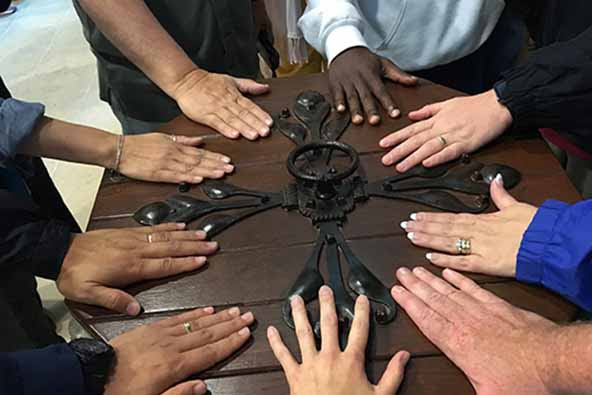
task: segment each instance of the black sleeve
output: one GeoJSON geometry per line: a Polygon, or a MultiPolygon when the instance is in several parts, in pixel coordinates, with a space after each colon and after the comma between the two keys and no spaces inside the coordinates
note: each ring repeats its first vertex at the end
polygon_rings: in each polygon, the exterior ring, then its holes
{"type": "Polygon", "coordinates": [[[559,128],[563,129],[592,128],[592,47],[592,28],[590,28],[572,40],[548,46],[533,52],[527,62],[504,73],[503,80],[497,83],[495,89],[499,99],[512,113],[515,128],[519,130],[530,128],[559,128]]]}
{"type": "Polygon", "coordinates": [[[60,272],[62,263],[70,245],[72,233],[72,227],[67,223],[59,220],[51,219],[41,215],[33,204],[29,204],[21,199],[16,198],[13,194],[5,190],[0,190],[0,238],[0,271],[13,270],[26,270],[37,276],[55,280],[60,272]]]}

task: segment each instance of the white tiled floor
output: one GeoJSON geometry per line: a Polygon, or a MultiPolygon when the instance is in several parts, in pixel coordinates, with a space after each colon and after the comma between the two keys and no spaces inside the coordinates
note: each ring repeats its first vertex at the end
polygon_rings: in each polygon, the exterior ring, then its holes
{"type": "MultiPolygon", "coordinates": [[[[99,101],[95,59],[83,37],[80,24],[70,0],[22,0],[16,3],[19,9],[15,14],[0,18],[0,74],[15,97],[23,100],[42,102],[47,106],[46,112],[49,116],[76,123],[89,125],[120,134],[119,124],[106,104],[99,101]]],[[[47,166],[66,203],[81,226],[86,228],[102,172],[100,168],[47,160],[47,166]]],[[[45,305],[59,322],[60,332],[64,335],[68,319],[63,300],[52,282],[41,280],[39,287],[45,305]]]]}

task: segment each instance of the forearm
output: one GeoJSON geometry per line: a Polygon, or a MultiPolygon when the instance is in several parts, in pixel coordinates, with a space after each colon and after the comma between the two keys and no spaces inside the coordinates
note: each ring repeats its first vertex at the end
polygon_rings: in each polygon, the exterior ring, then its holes
{"type": "Polygon", "coordinates": [[[539,350],[540,360],[540,376],[551,394],[558,394],[562,395],[592,393],[592,387],[592,352],[592,324],[575,324],[574,325],[558,328],[548,335],[549,348],[539,350]]]}
{"type": "Polygon", "coordinates": [[[35,129],[23,142],[19,148],[19,153],[31,156],[49,158],[94,165],[109,168],[114,168],[116,160],[118,141],[118,136],[90,127],[73,124],[49,118],[44,116],[37,124],[35,129]]]}
{"type": "Polygon", "coordinates": [[[198,79],[207,73],[199,69],[194,63],[161,25],[143,1],[139,0],[128,0],[124,1],[112,0],[81,0],[80,4],[101,31],[122,53],[166,93],[173,98],[176,98],[179,87],[185,83],[187,79],[198,79]]]}

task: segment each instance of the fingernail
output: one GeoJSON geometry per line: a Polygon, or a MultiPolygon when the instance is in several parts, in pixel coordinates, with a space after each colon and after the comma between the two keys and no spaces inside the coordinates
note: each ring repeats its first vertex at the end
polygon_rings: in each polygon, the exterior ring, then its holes
{"type": "Polygon", "coordinates": [[[337,111],[342,112],[346,110],[346,109],[345,105],[341,104],[340,103],[337,107],[337,111]]]}
{"type": "Polygon", "coordinates": [[[193,178],[193,182],[197,184],[202,182],[203,180],[203,178],[198,176],[197,176],[193,178]]]}
{"type": "Polygon", "coordinates": [[[178,229],[184,229],[186,226],[186,224],[184,223],[177,223],[176,226],[178,229]]]}
{"type": "Polygon", "coordinates": [[[503,187],[504,186],[504,182],[503,177],[501,173],[498,173],[495,178],[494,180],[498,185],[503,187]]]}
{"type": "Polygon", "coordinates": [[[413,269],[413,272],[417,274],[418,273],[426,273],[426,270],[424,268],[420,267],[417,267],[413,269]]]}
{"type": "Polygon", "coordinates": [[[232,172],[234,170],[234,166],[232,165],[226,165],[224,168],[225,172],[232,172]]]}
{"type": "Polygon", "coordinates": [[[276,328],[272,326],[269,326],[267,329],[267,335],[270,336],[277,336],[278,334],[278,332],[276,328]]]}
{"type": "Polygon", "coordinates": [[[291,297],[290,301],[292,309],[298,306],[301,303],[302,299],[300,296],[296,295],[292,297],[291,297]]]}
{"type": "Polygon", "coordinates": [[[244,314],[241,317],[242,320],[249,323],[253,321],[254,317],[253,313],[252,312],[248,312],[244,314]]]}
{"type": "Polygon", "coordinates": [[[431,253],[427,253],[425,256],[427,260],[432,261],[433,259],[433,254],[431,253]]]}
{"type": "Polygon", "coordinates": [[[240,312],[240,309],[238,307],[234,307],[230,309],[229,310],[229,315],[233,316],[234,317],[239,316],[240,312]]]}
{"type": "Polygon", "coordinates": [[[204,264],[206,262],[207,258],[205,257],[196,257],[194,258],[195,262],[195,263],[200,264],[204,264]]]}
{"type": "Polygon", "coordinates": [[[270,131],[269,127],[265,127],[265,128],[260,129],[260,131],[263,135],[267,135],[270,131]]]}
{"type": "Polygon", "coordinates": [[[208,248],[217,248],[218,246],[218,242],[212,241],[214,242],[208,242],[207,245],[208,248]]]}
{"type": "Polygon", "coordinates": [[[370,117],[369,122],[373,124],[375,124],[379,122],[380,122],[380,116],[376,115],[374,115],[370,117]]]}
{"type": "Polygon", "coordinates": [[[400,223],[400,227],[404,229],[407,229],[408,225],[408,222],[406,221],[404,221],[400,223]]]}
{"type": "Polygon", "coordinates": [[[139,314],[141,309],[141,307],[138,302],[133,302],[129,304],[128,304],[126,308],[126,313],[131,316],[135,316],[139,314]]]}
{"type": "Polygon", "coordinates": [[[202,382],[200,382],[195,385],[193,390],[195,395],[202,395],[206,393],[207,389],[206,385],[202,382]]]}
{"type": "Polygon", "coordinates": [[[403,292],[403,288],[402,287],[397,285],[392,288],[392,292],[399,294],[403,292]]]}
{"type": "Polygon", "coordinates": [[[410,240],[414,240],[415,236],[415,233],[413,232],[411,232],[407,234],[407,238],[410,240]]]}
{"type": "Polygon", "coordinates": [[[195,234],[198,238],[205,238],[207,236],[205,232],[200,230],[198,231],[196,231],[195,234]]]}
{"type": "Polygon", "coordinates": [[[397,118],[401,113],[399,109],[392,109],[394,110],[390,111],[390,116],[393,118],[397,118]]]}
{"type": "Polygon", "coordinates": [[[418,220],[417,219],[417,213],[413,213],[410,215],[410,219],[414,221],[418,220]]]}
{"type": "Polygon", "coordinates": [[[319,295],[324,297],[328,297],[330,296],[332,291],[331,290],[328,286],[324,285],[319,289],[319,295]]]}
{"type": "Polygon", "coordinates": [[[247,327],[243,328],[237,333],[241,336],[248,336],[250,333],[250,329],[247,327]]]}
{"type": "Polygon", "coordinates": [[[274,122],[273,119],[269,118],[265,120],[265,123],[269,126],[271,127],[272,126],[274,122]]]}
{"type": "Polygon", "coordinates": [[[226,163],[231,163],[231,158],[227,157],[222,157],[222,161],[226,163]]]}
{"type": "Polygon", "coordinates": [[[365,120],[364,119],[361,115],[355,115],[353,118],[353,122],[356,123],[361,123],[365,120]]]}
{"type": "Polygon", "coordinates": [[[367,296],[362,294],[363,295],[359,295],[357,299],[359,301],[365,303],[369,302],[369,300],[367,296]]]}
{"type": "Polygon", "coordinates": [[[408,268],[403,267],[399,269],[398,268],[398,273],[403,275],[407,275],[411,273],[410,272],[408,268]]]}
{"type": "Polygon", "coordinates": [[[411,354],[407,352],[403,354],[402,361],[404,364],[408,363],[411,355],[409,355],[411,354]]]}
{"type": "Polygon", "coordinates": [[[215,311],[213,307],[211,306],[207,307],[206,307],[203,309],[205,313],[210,314],[211,314],[215,311]]]}

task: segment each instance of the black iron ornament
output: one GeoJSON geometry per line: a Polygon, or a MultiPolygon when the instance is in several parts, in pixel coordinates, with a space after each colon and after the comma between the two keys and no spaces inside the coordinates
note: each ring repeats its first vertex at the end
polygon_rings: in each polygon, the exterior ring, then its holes
{"type": "MultiPolygon", "coordinates": [[[[520,182],[521,176],[517,170],[501,164],[484,165],[465,156],[459,160],[433,168],[418,166],[405,173],[395,175],[379,181],[369,183],[362,168],[357,150],[338,140],[351,123],[349,114],[332,113],[330,105],[319,92],[308,91],[299,95],[292,111],[286,108],[275,119],[274,131],[281,133],[296,144],[297,148],[290,153],[287,162],[288,171],[296,180],[277,193],[249,190],[221,181],[207,181],[200,187],[211,201],[200,200],[186,195],[173,196],[164,202],[152,203],[138,210],[133,217],[142,225],[152,225],[167,222],[191,222],[205,216],[199,226],[211,238],[244,219],[264,211],[279,207],[289,211],[297,211],[309,218],[318,231],[318,236],[313,250],[302,271],[288,291],[282,309],[283,318],[287,325],[293,328],[290,299],[299,294],[307,304],[316,299],[320,287],[326,283],[334,290],[339,319],[342,344],[345,342],[354,313],[354,296],[364,294],[372,301],[374,319],[380,324],[386,324],[396,319],[397,307],[387,287],[355,256],[341,230],[347,220],[347,214],[372,197],[399,200],[407,200],[450,212],[481,213],[489,207],[489,185],[498,173],[502,174],[507,188],[512,188],[520,182]],[[343,278],[341,256],[349,269],[346,282],[343,278]],[[324,262],[329,280],[324,279],[320,267],[324,262]],[[243,210],[231,215],[217,212],[233,209],[243,210]],[[465,197],[461,200],[449,191],[460,193],[465,197]]],[[[319,323],[315,322],[315,331],[318,335],[319,323]]]]}

